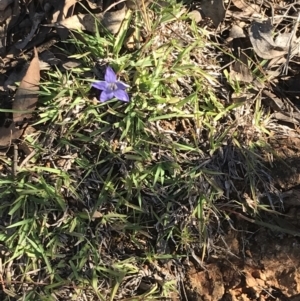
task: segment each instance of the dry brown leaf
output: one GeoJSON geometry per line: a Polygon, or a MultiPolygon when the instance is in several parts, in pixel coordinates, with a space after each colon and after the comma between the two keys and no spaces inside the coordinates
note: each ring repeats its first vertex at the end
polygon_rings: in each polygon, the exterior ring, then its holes
{"type": "Polygon", "coordinates": [[[93,219],[100,218],[104,217],[103,216],[103,214],[101,212],[97,211],[95,211],[92,216],[93,219]]]}
{"type": "Polygon", "coordinates": [[[67,18],[67,14],[70,8],[76,4],[77,2],[77,0],[65,0],[67,1],[63,1],[59,2],[57,8],[56,6],[56,10],[53,14],[52,18],[52,22],[58,22],[63,20],[67,18]]]}
{"type": "Polygon", "coordinates": [[[248,65],[248,58],[245,52],[247,48],[247,39],[245,38],[237,38],[232,41],[232,43],[233,55],[237,58],[230,67],[230,77],[234,80],[238,81],[239,82],[249,83],[253,81],[253,77],[248,65]]]}
{"type": "Polygon", "coordinates": [[[72,70],[79,67],[82,63],[80,60],[72,59],[70,59],[66,61],[62,64],[62,67],[66,70],[72,70]]]}
{"type": "Polygon", "coordinates": [[[232,40],[238,38],[245,38],[246,36],[244,32],[243,27],[236,24],[233,24],[231,29],[230,32],[228,40],[232,40]]]}
{"type": "Polygon", "coordinates": [[[68,13],[69,9],[77,3],[77,0],[66,0],[64,5],[63,12],[63,18],[66,18],[68,13]]]}
{"type": "Polygon", "coordinates": [[[211,18],[216,28],[217,27],[218,27],[220,23],[224,20],[225,14],[225,10],[223,0],[205,0],[201,2],[201,6],[200,7],[203,12],[205,16],[211,18]]]}
{"type": "MultiPolygon", "coordinates": [[[[232,0],[233,4],[243,12],[237,14],[240,16],[246,17],[250,15],[251,15],[260,11],[260,7],[258,5],[254,4],[249,4],[245,2],[242,0],[232,0]]],[[[237,12],[233,13],[236,14],[236,13],[237,12]]]]}
{"type": "Polygon", "coordinates": [[[40,65],[38,55],[36,48],[34,48],[34,57],[31,62],[25,75],[21,82],[19,87],[16,93],[12,108],[18,112],[13,113],[13,119],[15,123],[22,122],[26,117],[26,119],[31,117],[32,113],[35,109],[38,98],[38,94],[40,78],[40,65]]]}
{"type": "Polygon", "coordinates": [[[29,64],[26,64],[21,70],[18,67],[14,68],[14,69],[5,81],[3,86],[4,90],[9,90],[13,91],[17,90],[17,84],[19,81],[20,83],[23,77],[24,77],[29,66],[29,64]]]}
{"type": "Polygon", "coordinates": [[[289,123],[299,125],[300,123],[300,116],[296,116],[293,114],[278,112],[276,112],[272,114],[272,117],[278,120],[289,123]]]}
{"type": "Polygon", "coordinates": [[[249,54],[246,53],[251,45],[249,40],[246,36],[242,27],[238,25],[234,24],[231,29],[229,38],[226,40],[232,42],[230,43],[233,55],[236,59],[230,66],[230,78],[237,81],[247,83],[251,82],[254,79],[248,65],[248,58],[249,54]]]}
{"type": "Polygon", "coordinates": [[[24,131],[24,129],[18,129],[16,128],[14,123],[12,122],[10,126],[11,127],[5,128],[7,127],[0,127],[0,148],[5,148],[9,146],[12,142],[12,141],[21,137],[24,131]]]}
{"type": "Polygon", "coordinates": [[[253,288],[257,287],[257,282],[255,278],[247,271],[245,271],[244,274],[245,274],[245,278],[247,287],[250,287],[252,288],[255,287],[253,288]]]}
{"type": "Polygon", "coordinates": [[[5,10],[7,6],[13,2],[15,0],[0,0],[0,11],[5,10]]]}
{"type": "Polygon", "coordinates": [[[274,41],[272,35],[272,27],[270,19],[262,22],[253,21],[249,29],[249,36],[254,50],[256,54],[260,57],[264,59],[271,59],[285,55],[288,51],[288,47],[282,47],[281,45],[277,45],[274,41]]]}
{"type": "Polygon", "coordinates": [[[12,13],[12,9],[10,6],[5,9],[6,10],[0,11],[0,23],[4,22],[6,20],[10,17],[11,17],[12,13]]]}
{"type": "Polygon", "coordinates": [[[199,10],[194,10],[190,12],[189,11],[188,16],[189,18],[195,21],[195,23],[199,23],[202,19],[201,12],[200,14],[199,10]]]}
{"type": "Polygon", "coordinates": [[[95,27],[95,17],[100,21],[105,28],[114,34],[118,32],[123,21],[125,17],[126,11],[126,6],[123,4],[123,8],[117,11],[109,11],[104,13],[96,14],[93,16],[90,14],[81,14],[75,15],[60,22],[53,24],[53,26],[60,27],[65,27],[71,30],[85,30],[91,32],[95,32],[96,28],[95,27]]]}
{"type": "Polygon", "coordinates": [[[101,2],[100,4],[100,1],[96,1],[96,2],[88,0],[87,0],[88,6],[89,4],[90,9],[95,9],[100,6],[101,2]]]}

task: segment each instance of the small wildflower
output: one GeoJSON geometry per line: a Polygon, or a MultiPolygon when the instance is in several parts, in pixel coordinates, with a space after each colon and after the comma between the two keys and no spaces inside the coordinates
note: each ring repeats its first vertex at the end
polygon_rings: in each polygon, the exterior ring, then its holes
{"type": "Polygon", "coordinates": [[[97,89],[102,90],[100,97],[100,102],[104,102],[113,98],[114,97],[120,100],[125,102],[129,102],[129,97],[127,92],[125,90],[130,86],[120,81],[118,81],[115,73],[109,65],[106,70],[104,81],[98,81],[92,84],[92,88],[93,87],[97,89]]]}

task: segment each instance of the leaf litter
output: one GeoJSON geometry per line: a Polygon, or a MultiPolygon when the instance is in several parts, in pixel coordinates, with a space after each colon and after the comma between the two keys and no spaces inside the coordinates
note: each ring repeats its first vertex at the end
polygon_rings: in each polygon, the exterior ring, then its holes
{"type": "Polygon", "coordinates": [[[18,128],[18,126],[22,125],[28,121],[31,117],[34,110],[35,110],[38,99],[38,95],[40,78],[40,65],[36,48],[34,50],[34,57],[31,62],[16,92],[13,103],[12,107],[13,111],[13,120],[9,127],[0,126],[0,147],[6,147],[10,145],[15,140],[21,137],[24,131],[22,127],[18,128]]]}
{"type": "Polygon", "coordinates": [[[34,50],[34,57],[31,62],[26,73],[19,86],[15,95],[13,103],[12,108],[15,112],[13,112],[13,120],[16,124],[21,123],[31,118],[33,110],[35,110],[38,99],[38,95],[40,79],[40,65],[38,55],[36,48],[34,50]]]}
{"type": "MultiPolygon", "coordinates": [[[[292,127],[299,123],[299,112],[293,95],[287,90],[281,89],[285,83],[281,75],[284,68],[288,69],[288,77],[294,77],[297,73],[299,50],[297,36],[293,35],[295,26],[283,13],[286,9],[284,5],[279,8],[274,4],[274,14],[284,15],[281,19],[282,24],[270,15],[268,3],[254,3],[236,0],[229,4],[219,1],[205,1],[195,4],[205,17],[212,20],[213,26],[205,28],[210,31],[211,41],[218,42],[219,50],[197,52],[193,50],[192,55],[199,66],[211,74],[214,80],[224,78],[213,59],[216,56],[222,57],[229,62],[227,66],[229,71],[228,83],[234,91],[231,95],[222,84],[216,86],[215,92],[223,103],[230,106],[234,100],[232,94],[247,95],[242,101],[243,105],[234,109],[228,118],[233,118],[225,125],[216,118],[216,126],[219,132],[227,132],[243,144],[243,151],[232,149],[228,139],[228,146],[220,146],[221,157],[216,158],[214,153],[203,163],[206,168],[218,167],[216,173],[221,170],[225,174],[234,175],[228,179],[221,176],[215,176],[210,182],[221,191],[228,189],[228,196],[234,190],[238,191],[235,180],[241,178],[244,182],[244,176],[248,172],[241,163],[244,159],[246,146],[257,141],[256,136],[266,138],[254,125],[253,115],[258,113],[255,107],[260,97],[264,101],[259,108],[271,114],[270,122],[264,121],[267,125],[267,131],[275,130],[284,137],[297,132],[292,127]],[[226,36],[226,30],[232,35],[229,43],[222,43],[223,34],[226,36]],[[230,159],[231,167],[236,164],[237,168],[223,168],[226,163],[224,158],[230,159]],[[290,133],[285,126],[278,125],[280,121],[287,123],[291,126],[290,133]],[[236,28],[236,23],[242,20],[244,24],[236,28]],[[265,12],[269,14],[266,18],[261,18],[265,12]],[[261,14],[258,20],[254,14],[261,14]],[[239,84],[239,91],[233,83],[239,84]],[[227,183],[223,189],[222,183],[227,183]],[[251,83],[251,89],[247,88],[251,83]],[[219,166],[221,160],[223,165],[219,166]],[[268,62],[263,63],[262,59],[268,62]]],[[[30,25],[25,25],[24,35],[15,34],[14,39],[4,42],[4,58],[6,49],[18,48],[15,53],[23,54],[23,48],[29,49],[53,38],[59,29],[95,31],[95,18],[79,9],[76,1],[66,1],[64,6],[55,7],[56,1],[48,1],[49,6],[57,8],[52,19],[41,17],[38,21],[30,20],[30,25]],[[41,31],[46,29],[46,35],[41,31]]],[[[20,138],[24,130],[16,124],[26,122],[31,116],[37,101],[40,70],[36,49],[35,55],[17,91],[12,108],[21,112],[13,114],[13,121],[8,127],[0,126],[0,146],[9,146],[13,140],[20,138]]],[[[211,300],[212,296],[216,300],[225,296],[225,281],[221,281],[220,271],[215,267],[215,272],[207,272],[208,266],[199,273],[199,266],[189,263],[197,278],[187,275],[193,287],[187,288],[188,300],[198,300],[204,298],[211,300]],[[212,279],[218,286],[211,286],[207,279],[212,279]],[[195,297],[191,291],[197,292],[195,297]],[[210,288],[206,292],[205,287],[210,288]]],[[[133,278],[128,279],[127,286],[123,285],[122,289],[128,292],[128,286],[148,290],[152,286],[146,281],[148,277],[152,277],[162,283],[163,272],[173,281],[176,277],[168,273],[171,269],[177,276],[182,275],[178,271],[175,262],[168,260],[158,264],[155,260],[151,267],[142,267],[140,273],[136,276],[141,285],[133,278]]],[[[125,16],[126,6],[116,9],[104,13],[104,9],[94,15],[111,33],[117,33],[125,16]]],[[[184,37],[183,42],[194,40],[188,36],[188,27],[184,27],[180,21],[176,20],[170,25],[161,27],[161,37],[157,35],[157,44],[154,48],[168,43],[174,32],[184,37]]],[[[264,282],[265,276],[256,271],[258,275],[255,279],[246,273],[247,285],[263,298],[263,294],[258,287],[271,289],[272,285],[264,282]]],[[[157,121],[167,145],[172,143],[165,127],[170,127],[177,140],[186,139],[184,132],[179,135],[172,124],[167,119],[164,123],[157,121]]],[[[187,209],[182,205],[178,207],[174,206],[175,223],[190,223],[185,217],[188,210],[195,211],[194,205],[190,199],[191,208],[187,209]]],[[[184,89],[177,93],[181,98],[188,91],[193,91],[189,79],[181,78],[180,83],[184,89]]],[[[236,196],[255,208],[256,201],[248,197],[236,196]]],[[[205,154],[205,147],[209,147],[204,131],[201,140],[202,150],[205,154]]],[[[100,2],[87,1],[88,6],[92,9],[99,10],[100,2]]],[[[198,28],[207,27],[207,20],[197,17],[198,28]]],[[[18,1],[11,1],[5,6],[12,10],[17,10],[18,1]]],[[[191,256],[202,266],[196,246],[191,256]]],[[[233,275],[226,275],[231,281],[241,281],[241,276],[233,279],[234,270],[227,267],[233,275]]],[[[91,191],[95,179],[91,177],[87,182],[91,191]]],[[[257,184],[257,189],[269,194],[272,189],[263,189],[257,184]]],[[[118,232],[123,224],[116,224],[112,228],[118,232]]],[[[250,300],[248,293],[242,292],[243,300],[250,300]]],[[[72,172],[72,162],[70,158],[67,171],[72,172]]],[[[154,124],[149,124],[149,131],[155,132],[154,124]]],[[[285,284],[275,283],[284,292],[285,284]]],[[[107,265],[113,264],[111,258],[105,258],[107,265]]],[[[211,191],[202,186],[201,191],[206,191],[209,196],[211,191]]],[[[91,200],[90,191],[84,191],[85,195],[91,200]]],[[[4,28],[2,37],[7,37],[7,29],[4,28]]],[[[99,218],[103,218],[103,213],[98,210],[99,218]]],[[[46,16],[52,10],[44,10],[46,16]]],[[[222,266],[215,265],[222,270],[226,269],[222,266]]],[[[35,16],[36,11],[32,11],[30,15],[35,16]]],[[[251,158],[251,151],[245,154],[251,158]]],[[[145,191],[145,197],[152,201],[145,191]]],[[[163,237],[163,230],[157,232],[163,237]]],[[[165,226],[158,223],[157,228],[165,226]]],[[[166,152],[165,156],[174,157],[166,152]]],[[[219,114],[223,114],[224,106],[219,114]]],[[[55,61],[55,55],[50,58],[55,61]]],[[[145,247],[145,242],[139,242],[145,247]]],[[[45,0],[39,3],[46,4],[45,0]]],[[[266,188],[269,182],[265,181],[266,188]]],[[[58,33],[61,39],[64,37],[58,33]]],[[[173,88],[176,90],[176,82],[173,88]]],[[[187,125],[181,125],[184,129],[187,125]]]]}

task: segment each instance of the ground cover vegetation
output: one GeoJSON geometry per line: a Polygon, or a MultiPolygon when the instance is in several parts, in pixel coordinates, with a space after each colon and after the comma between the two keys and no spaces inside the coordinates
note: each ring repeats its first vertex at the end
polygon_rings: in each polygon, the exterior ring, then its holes
{"type": "MultiPolygon", "coordinates": [[[[300,283],[296,281],[298,237],[297,210],[299,206],[296,187],[300,182],[297,155],[299,143],[299,111],[297,104],[299,93],[299,44],[297,34],[299,4],[293,2],[239,1],[226,2],[220,1],[183,2],[173,1],[121,1],[117,3],[96,1],[42,1],[4,1],[2,8],[1,46],[0,193],[0,290],[1,300],[270,300],[286,300],[300,292],[300,283]],[[285,271],[278,276],[273,266],[267,274],[268,265],[240,264],[247,258],[263,257],[269,247],[275,250],[279,239],[291,248],[292,267],[286,262],[285,271]],[[258,244],[263,247],[257,254],[251,249],[258,244]],[[223,271],[215,261],[223,263],[223,271]]],[[[272,257],[273,263],[287,260],[272,257]]]]}

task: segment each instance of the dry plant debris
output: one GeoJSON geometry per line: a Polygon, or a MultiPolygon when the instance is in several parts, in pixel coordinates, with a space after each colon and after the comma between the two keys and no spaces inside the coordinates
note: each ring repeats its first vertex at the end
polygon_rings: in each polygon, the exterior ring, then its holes
{"type": "Polygon", "coordinates": [[[171,1],[128,1],[121,2],[91,1],[24,0],[20,1],[0,1],[1,74],[0,177],[0,295],[2,300],[296,300],[300,292],[299,259],[299,189],[300,180],[299,140],[299,41],[298,26],[300,6],[298,2],[221,0],[186,3],[171,1]],[[124,103],[111,99],[99,104],[99,92],[90,88],[93,82],[104,79],[106,67],[111,66],[119,79],[129,85],[130,102],[124,103]]]}
{"type": "Polygon", "coordinates": [[[16,92],[12,107],[15,112],[13,112],[13,121],[16,123],[22,123],[25,119],[30,119],[32,114],[35,109],[38,99],[38,94],[40,79],[40,65],[38,55],[36,48],[34,50],[35,54],[16,92]]]}

